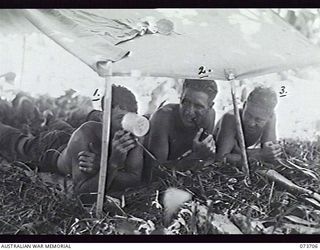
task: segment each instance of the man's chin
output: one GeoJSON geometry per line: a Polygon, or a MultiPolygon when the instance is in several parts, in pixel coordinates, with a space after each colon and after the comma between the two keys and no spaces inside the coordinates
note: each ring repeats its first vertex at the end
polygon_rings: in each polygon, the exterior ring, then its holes
{"type": "Polygon", "coordinates": [[[253,133],[257,132],[257,129],[255,128],[248,128],[247,126],[246,131],[249,133],[253,133]]]}
{"type": "Polygon", "coordinates": [[[185,119],[184,118],[183,123],[186,127],[195,127],[195,122],[193,120],[189,120],[185,119]]]}

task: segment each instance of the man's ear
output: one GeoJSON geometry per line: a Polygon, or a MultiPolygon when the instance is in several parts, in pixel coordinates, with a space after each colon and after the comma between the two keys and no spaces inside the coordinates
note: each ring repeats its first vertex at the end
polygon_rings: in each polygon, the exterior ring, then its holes
{"type": "Polygon", "coordinates": [[[269,119],[273,119],[271,118],[275,117],[275,111],[273,110],[270,115],[269,118],[269,119]]]}
{"type": "Polygon", "coordinates": [[[184,90],[183,90],[180,95],[179,100],[180,98],[180,102],[183,98],[184,96],[184,90]]]}
{"type": "Polygon", "coordinates": [[[209,108],[212,108],[214,106],[215,102],[214,103],[213,99],[209,105],[209,108]]]}
{"type": "Polygon", "coordinates": [[[244,101],[243,106],[243,110],[245,108],[247,101],[244,101]]]}

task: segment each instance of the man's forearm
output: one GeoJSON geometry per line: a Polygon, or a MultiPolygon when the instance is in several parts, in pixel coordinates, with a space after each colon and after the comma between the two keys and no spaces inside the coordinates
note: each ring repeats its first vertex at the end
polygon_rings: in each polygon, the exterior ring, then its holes
{"type": "MultiPolygon", "coordinates": [[[[242,160],[241,154],[235,153],[228,153],[230,154],[226,154],[224,158],[224,161],[231,164],[241,164],[241,158],[242,160]]],[[[261,160],[261,149],[247,149],[246,152],[247,152],[247,156],[249,160],[261,160]]]]}
{"type": "Polygon", "coordinates": [[[247,155],[250,160],[252,159],[257,160],[261,160],[261,149],[259,148],[257,149],[247,149],[246,152],[247,150],[247,155]]]}
{"type": "MultiPolygon", "coordinates": [[[[110,167],[108,170],[106,184],[107,188],[106,189],[107,193],[109,190],[116,191],[121,191],[128,187],[130,187],[139,184],[140,179],[138,175],[134,173],[128,172],[122,172],[110,165],[110,167]]],[[[99,178],[99,172],[94,175],[87,178],[86,178],[80,182],[77,183],[75,187],[77,193],[97,192],[98,188],[99,178]]]]}
{"type": "Polygon", "coordinates": [[[109,169],[107,171],[107,179],[106,188],[107,190],[111,187],[113,182],[115,178],[118,173],[118,170],[117,165],[114,164],[109,162],[110,166],[109,164],[109,169]]]}
{"type": "Polygon", "coordinates": [[[141,175],[140,177],[137,173],[121,171],[115,171],[117,172],[113,174],[115,175],[107,190],[116,191],[121,191],[126,189],[127,188],[139,185],[141,181],[141,175]]]}
{"type": "Polygon", "coordinates": [[[199,163],[199,159],[189,159],[185,158],[179,161],[174,161],[168,162],[165,164],[166,168],[170,169],[174,170],[172,169],[183,171],[189,170],[195,168],[199,163]]]}
{"type": "Polygon", "coordinates": [[[180,160],[171,161],[166,163],[165,165],[169,168],[171,169],[182,170],[190,170],[198,167],[202,159],[204,161],[209,160],[213,160],[215,156],[214,153],[212,156],[205,159],[200,157],[196,154],[192,152],[191,154],[180,160]]]}
{"type": "Polygon", "coordinates": [[[79,194],[84,193],[97,192],[98,190],[99,176],[99,172],[94,175],[84,179],[75,183],[74,182],[75,188],[75,192],[79,194]]]}
{"type": "Polygon", "coordinates": [[[108,176],[107,183],[107,190],[112,190],[117,191],[124,190],[125,188],[134,186],[141,182],[141,175],[139,171],[134,171],[134,169],[131,171],[127,171],[123,166],[119,166],[111,161],[109,163],[109,167],[107,175],[108,176]]]}
{"type": "Polygon", "coordinates": [[[235,164],[237,164],[235,165],[241,164],[241,158],[242,158],[240,154],[228,153],[230,154],[226,154],[221,160],[226,163],[235,164]]]}

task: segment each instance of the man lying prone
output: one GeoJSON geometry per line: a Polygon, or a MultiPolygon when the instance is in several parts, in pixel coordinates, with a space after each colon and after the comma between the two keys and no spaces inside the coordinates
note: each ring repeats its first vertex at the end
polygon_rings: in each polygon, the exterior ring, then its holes
{"type": "MultiPolygon", "coordinates": [[[[0,153],[9,154],[15,154],[17,159],[25,161],[32,161],[38,163],[40,171],[46,171],[57,172],[64,175],[72,174],[72,178],[74,183],[75,192],[80,193],[95,192],[98,188],[102,130],[102,123],[93,121],[90,121],[83,124],[70,135],[63,131],[51,131],[44,135],[39,137],[35,137],[23,135],[19,130],[0,123],[0,153]]],[[[120,191],[128,187],[134,186],[139,184],[141,178],[142,164],[142,149],[138,147],[134,138],[129,132],[125,132],[121,126],[121,121],[124,115],[129,112],[137,113],[137,103],[135,97],[128,89],[118,86],[112,86],[113,90],[112,96],[111,125],[110,137],[111,139],[109,149],[107,191],[120,191]]]]}
{"type": "MultiPolygon", "coordinates": [[[[243,129],[246,148],[259,144],[262,146],[259,148],[251,149],[247,149],[249,159],[264,160],[262,161],[273,162],[281,155],[281,148],[279,144],[277,144],[276,131],[276,118],[274,110],[277,103],[277,98],[276,94],[272,89],[263,87],[256,87],[249,95],[244,105],[243,109],[239,109],[243,129]]],[[[232,111],[223,115],[217,124],[214,132],[216,140],[217,153],[216,158],[218,160],[223,160],[230,163],[241,164],[241,153],[240,146],[236,130],[236,119],[232,111]]]]}

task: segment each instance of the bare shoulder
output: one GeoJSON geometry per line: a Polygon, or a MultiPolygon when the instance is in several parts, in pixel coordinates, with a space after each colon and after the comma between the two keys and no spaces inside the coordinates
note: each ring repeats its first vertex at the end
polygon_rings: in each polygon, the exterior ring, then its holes
{"type": "Polygon", "coordinates": [[[233,126],[233,123],[234,125],[236,121],[235,118],[234,114],[232,112],[228,112],[224,114],[221,119],[222,124],[226,125],[233,126]]]}
{"type": "Polygon", "coordinates": [[[156,114],[167,115],[171,115],[178,106],[180,104],[168,104],[166,105],[165,105],[156,111],[153,116],[156,114]]]}
{"type": "Polygon", "coordinates": [[[102,123],[100,122],[92,121],[88,121],[84,123],[78,128],[78,130],[97,129],[101,129],[102,127],[102,123]]]}
{"type": "Polygon", "coordinates": [[[157,122],[161,123],[166,122],[170,120],[174,114],[173,113],[178,104],[168,104],[164,106],[156,111],[151,117],[151,122],[157,122]]]}
{"type": "Polygon", "coordinates": [[[84,123],[81,126],[75,130],[72,135],[72,138],[75,137],[82,135],[96,134],[98,135],[102,134],[102,124],[101,122],[89,121],[84,123]]]}
{"type": "Polygon", "coordinates": [[[77,158],[77,156],[78,152],[88,150],[88,144],[91,142],[95,144],[99,145],[102,137],[102,123],[98,122],[88,121],[90,122],[86,122],[73,132],[69,140],[67,151],[69,154],[73,155],[73,157],[77,158]]]}

